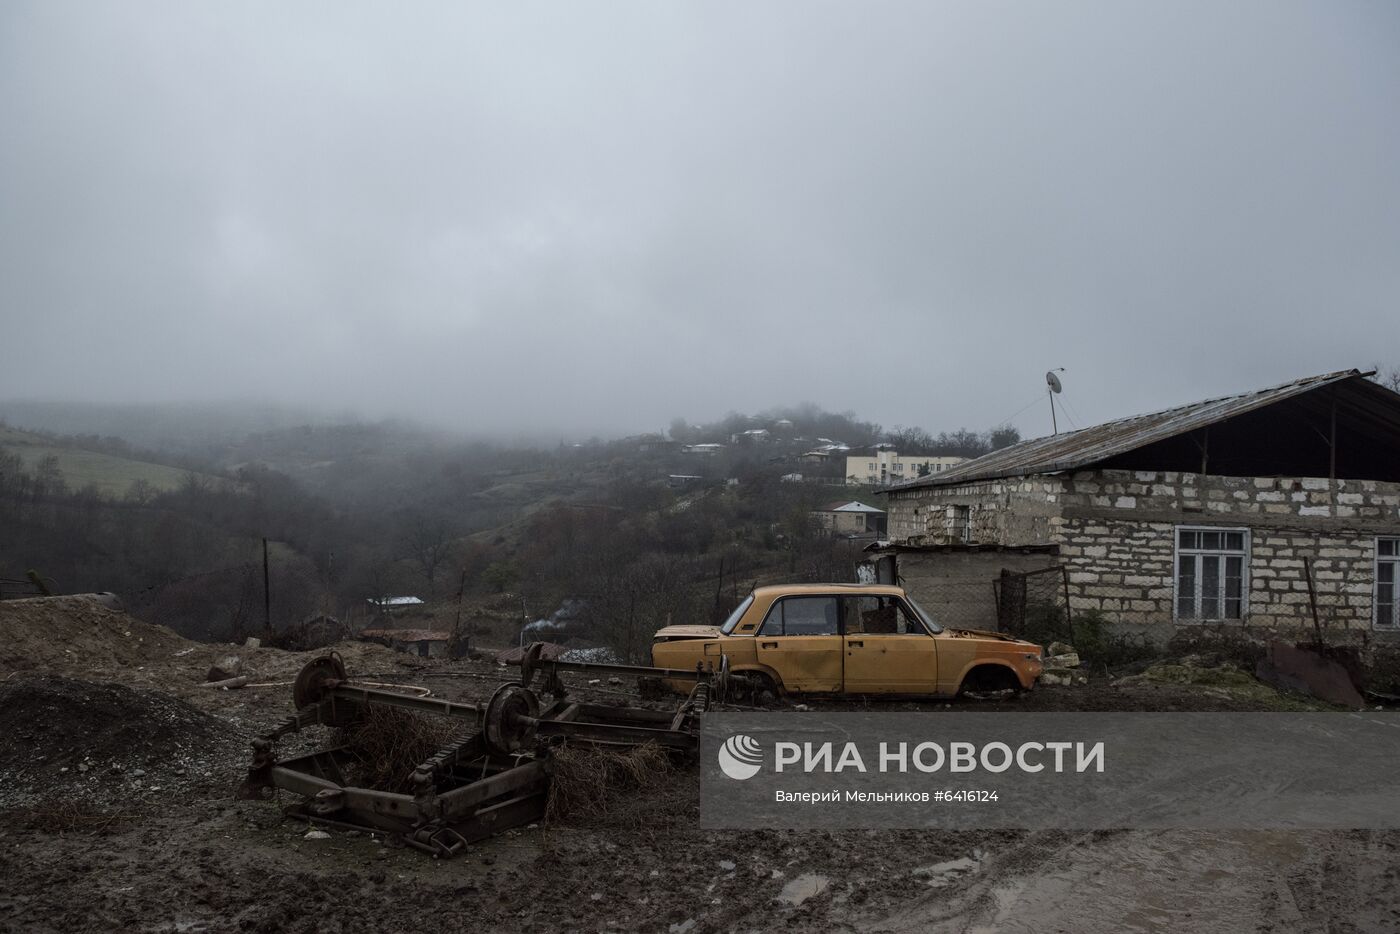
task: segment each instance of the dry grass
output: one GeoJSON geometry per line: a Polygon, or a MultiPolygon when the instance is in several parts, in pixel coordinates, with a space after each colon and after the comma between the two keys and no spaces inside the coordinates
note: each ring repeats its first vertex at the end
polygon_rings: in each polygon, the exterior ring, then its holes
{"type": "Polygon", "coordinates": [[[99,834],[118,828],[132,816],[124,812],[102,809],[81,800],[59,799],[47,799],[24,808],[13,808],[0,812],[0,825],[19,830],[33,830],[51,833],[80,833],[99,834]]]}
{"type": "Polygon", "coordinates": [[[410,777],[414,769],[454,738],[457,725],[443,717],[430,717],[394,708],[370,705],[364,708],[364,715],[358,723],[340,731],[340,741],[350,746],[358,762],[360,773],[357,780],[364,787],[393,792],[411,792],[410,777]]]}
{"type": "Polygon", "coordinates": [[[583,746],[564,746],[553,752],[553,771],[546,814],[547,822],[571,816],[616,817],[615,804],[633,797],[635,792],[666,784],[670,781],[673,767],[668,755],[652,742],[621,751],[583,746]]]}

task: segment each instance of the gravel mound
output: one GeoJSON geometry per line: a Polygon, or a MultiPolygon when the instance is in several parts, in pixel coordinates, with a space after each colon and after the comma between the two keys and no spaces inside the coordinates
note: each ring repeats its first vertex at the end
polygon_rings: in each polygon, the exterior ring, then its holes
{"type": "Polygon", "coordinates": [[[13,807],[60,798],[91,805],[109,802],[138,803],[159,794],[180,794],[216,780],[227,785],[248,757],[246,739],[220,720],[166,694],[55,676],[19,675],[0,684],[0,734],[7,738],[0,746],[0,807],[13,807]]]}

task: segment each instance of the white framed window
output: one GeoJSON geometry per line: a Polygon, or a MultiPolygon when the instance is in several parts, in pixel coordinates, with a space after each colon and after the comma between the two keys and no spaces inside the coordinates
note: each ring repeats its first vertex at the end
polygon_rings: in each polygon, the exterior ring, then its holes
{"type": "Polygon", "coordinates": [[[1249,551],[1250,538],[1248,529],[1180,526],[1176,528],[1174,590],[1175,619],[1182,622],[1244,620],[1247,610],[1249,551]]]}
{"type": "Polygon", "coordinates": [[[1374,612],[1374,626],[1378,629],[1400,629],[1400,537],[1380,537],[1376,540],[1374,612]]]}

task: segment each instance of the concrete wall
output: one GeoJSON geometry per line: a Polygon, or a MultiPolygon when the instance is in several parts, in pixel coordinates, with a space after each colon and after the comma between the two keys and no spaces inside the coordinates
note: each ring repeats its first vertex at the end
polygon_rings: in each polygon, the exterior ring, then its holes
{"type": "Polygon", "coordinates": [[[900,582],[920,605],[930,612],[941,625],[966,628],[997,629],[997,607],[992,584],[1004,568],[1021,573],[1052,567],[1060,562],[1056,555],[1044,552],[1024,553],[1013,551],[988,550],[984,551],[961,551],[899,552],[897,565],[900,582]]]}

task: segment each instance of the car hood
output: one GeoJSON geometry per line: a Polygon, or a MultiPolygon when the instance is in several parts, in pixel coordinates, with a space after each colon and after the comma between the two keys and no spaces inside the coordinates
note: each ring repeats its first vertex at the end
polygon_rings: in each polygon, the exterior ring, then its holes
{"type": "Polygon", "coordinates": [[[968,629],[944,629],[947,635],[957,638],[977,638],[1013,642],[1020,642],[1024,641],[1009,634],[991,631],[968,629]]]}
{"type": "Polygon", "coordinates": [[[721,635],[719,627],[707,625],[671,625],[656,631],[655,638],[662,639],[713,638],[721,635]]]}

